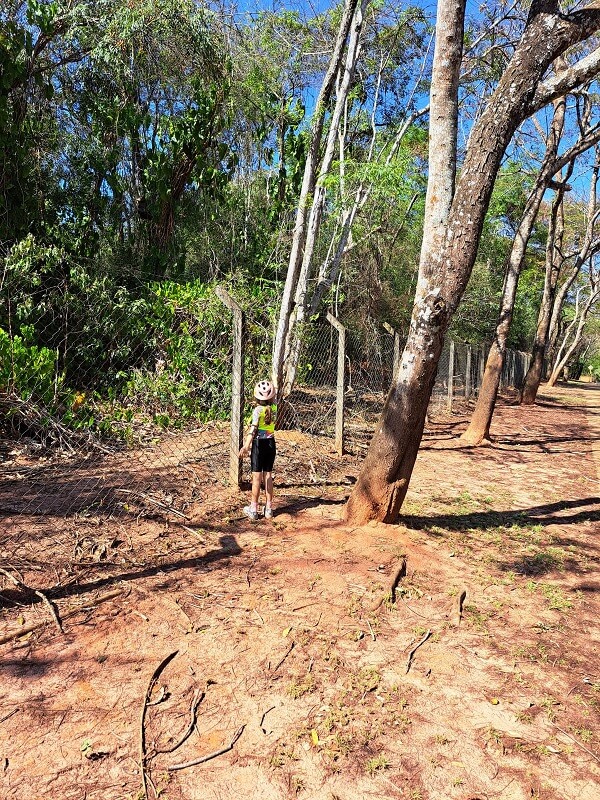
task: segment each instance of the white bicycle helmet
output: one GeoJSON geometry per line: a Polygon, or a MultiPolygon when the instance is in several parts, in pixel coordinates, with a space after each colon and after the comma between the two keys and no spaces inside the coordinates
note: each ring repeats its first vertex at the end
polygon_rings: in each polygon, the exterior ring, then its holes
{"type": "Polygon", "coordinates": [[[273,384],[269,381],[265,380],[257,383],[254,388],[254,398],[260,402],[267,402],[273,400],[276,395],[276,390],[273,384]]]}

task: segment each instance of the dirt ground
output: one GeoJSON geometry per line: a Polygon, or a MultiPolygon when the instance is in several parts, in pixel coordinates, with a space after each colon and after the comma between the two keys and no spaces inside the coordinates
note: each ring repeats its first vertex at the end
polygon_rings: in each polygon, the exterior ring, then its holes
{"type": "Polygon", "coordinates": [[[0,797],[6,800],[129,800],[160,797],[172,800],[244,800],[398,798],[409,800],[597,800],[600,796],[600,577],[600,386],[573,384],[543,393],[537,406],[527,409],[503,402],[493,425],[494,445],[477,449],[456,447],[456,435],[467,425],[465,414],[434,421],[425,436],[400,524],[347,529],[339,519],[365,450],[358,444],[341,460],[318,450],[323,444],[290,432],[280,435],[275,519],[250,523],[239,512],[245,498],[215,483],[200,501],[190,501],[183,519],[167,512],[105,517],[85,515],[2,518],[0,538],[0,637],[21,634],[0,644],[0,797]],[[303,447],[311,464],[309,479],[285,471],[287,451],[303,447]],[[53,622],[49,600],[58,612],[64,632],[53,622]]]}

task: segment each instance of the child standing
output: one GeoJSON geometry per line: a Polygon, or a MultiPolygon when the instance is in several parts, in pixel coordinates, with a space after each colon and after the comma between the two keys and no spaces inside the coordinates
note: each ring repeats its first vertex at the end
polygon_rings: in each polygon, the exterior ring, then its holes
{"type": "Polygon", "coordinates": [[[243,458],[251,451],[252,488],[251,493],[251,504],[243,508],[244,514],[254,521],[258,519],[258,505],[261,487],[261,482],[264,478],[266,500],[264,510],[264,517],[268,519],[273,517],[272,505],[273,493],[273,466],[276,453],[276,447],[274,434],[277,406],[274,401],[276,397],[276,390],[273,384],[269,381],[264,380],[257,383],[254,388],[254,397],[256,404],[253,411],[251,425],[247,438],[239,452],[239,457],[243,458]]]}

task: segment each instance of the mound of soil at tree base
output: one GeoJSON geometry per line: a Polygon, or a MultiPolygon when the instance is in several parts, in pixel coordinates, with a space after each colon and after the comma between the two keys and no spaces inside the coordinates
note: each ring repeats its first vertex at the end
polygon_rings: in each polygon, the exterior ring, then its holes
{"type": "Polygon", "coordinates": [[[156,507],[106,519],[82,516],[4,519],[2,537],[1,634],[31,631],[0,646],[0,796],[7,798],[222,798],[363,798],[596,800],[600,793],[598,532],[600,528],[600,387],[571,385],[544,393],[533,409],[501,404],[493,426],[494,444],[483,449],[454,447],[468,417],[457,415],[433,422],[423,443],[400,524],[346,528],[340,521],[341,508],[360,465],[362,447],[337,460],[318,441],[282,436],[275,519],[252,524],[239,512],[246,498],[213,485],[209,501],[188,506],[187,519],[167,522],[156,507]],[[303,446],[312,465],[306,480],[286,471],[286,447],[303,446]],[[44,598],[53,603],[63,624],[61,633],[44,598]]]}

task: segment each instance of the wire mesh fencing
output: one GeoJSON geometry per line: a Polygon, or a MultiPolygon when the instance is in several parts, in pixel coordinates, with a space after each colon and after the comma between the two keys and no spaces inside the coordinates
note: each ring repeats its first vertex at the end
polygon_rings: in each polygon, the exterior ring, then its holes
{"type": "MultiPolygon", "coordinates": [[[[145,281],[130,278],[127,282],[105,282],[60,303],[65,286],[53,286],[23,311],[24,299],[12,291],[11,281],[5,281],[0,292],[0,509],[4,514],[57,515],[132,515],[155,512],[182,515],[192,502],[218,506],[214,485],[232,486],[250,478],[249,464],[239,461],[238,453],[251,412],[253,382],[269,375],[274,315],[249,303],[244,308],[224,290],[167,281],[145,281]]],[[[328,314],[306,323],[298,330],[293,390],[283,404],[280,427],[331,440],[331,449],[341,453],[346,435],[356,447],[367,447],[398,364],[403,343],[397,331],[368,319],[359,330],[348,329],[328,314]]],[[[482,380],[485,349],[447,340],[439,365],[429,413],[451,409],[455,399],[475,397],[482,380]]],[[[520,386],[528,365],[528,355],[507,351],[502,384],[520,386]]],[[[288,459],[290,470],[305,468],[302,451],[288,459]]]]}

